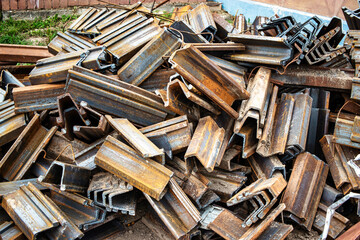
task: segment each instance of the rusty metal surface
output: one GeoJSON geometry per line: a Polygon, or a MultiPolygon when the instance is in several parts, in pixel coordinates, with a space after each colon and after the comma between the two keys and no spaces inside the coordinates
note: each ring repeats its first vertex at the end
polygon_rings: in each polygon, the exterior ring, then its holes
{"type": "Polygon", "coordinates": [[[136,151],[112,137],[108,136],[103,144],[95,156],[95,164],[100,167],[108,171],[118,177],[126,181],[135,187],[141,190],[157,200],[160,200],[166,192],[166,187],[173,174],[172,172],[160,164],[149,159],[146,160],[139,155],[136,151]]]}
{"type": "Polygon", "coordinates": [[[4,221],[0,226],[0,235],[3,240],[25,240],[26,238],[25,236],[20,230],[14,223],[13,221],[4,221]]]}
{"type": "Polygon", "coordinates": [[[153,158],[161,164],[165,164],[165,159],[164,150],[160,149],[153,143],[143,134],[131,123],[126,119],[114,119],[110,116],[106,114],[106,118],[109,123],[128,143],[144,158],[153,158]]]}
{"type": "Polygon", "coordinates": [[[210,99],[232,117],[237,118],[238,114],[231,106],[234,101],[249,98],[249,93],[237,82],[236,82],[231,78],[219,67],[210,60],[203,54],[201,52],[190,45],[182,49],[176,51],[169,60],[175,70],[188,81],[195,86],[198,90],[202,92],[210,99]],[[211,75],[207,75],[211,72],[211,75]]]}
{"type": "Polygon", "coordinates": [[[350,228],[345,232],[338,237],[337,240],[345,240],[354,239],[354,240],[359,238],[360,236],[360,224],[359,222],[350,228]]]}
{"type": "Polygon", "coordinates": [[[181,40],[176,32],[166,29],[164,29],[131,58],[128,62],[121,67],[117,73],[120,80],[127,82],[136,86],[138,86],[148,77],[161,65],[164,63],[164,57],[170,55],[181,46],[181,40]]]}
{"type": "Polygon", "coordinates": [[[353,121],[346,119],[337,118],[335,125],[333,140],[335,142],[342,145],[348,146],[354,148],[360,149],[360,139],[358,135],[359,135],[360,118],[357,115],[353,121]]]}
{"type": "Polygon", "coordinates": [[[285,165],[281,162],[277,156],[263,157],[262,157],[257,154],[256,154],[248,158],[249,165],[250,165],[253,172],[256,176],[258,179],[263,178],[271,178],[276,172],[280,172],[284,177],[285,179],[286,175],[286,170],[285,165]]]}
{"type": "Polygon", "coordinates": [[[55,38],[47,45],[49,52],[55,55],[61,52],[62,53],[66,53],[71,51],[75,51],[82,50],[90,48],[95,47],[95,45],[89,41],[87,41],[67,31],[63,33],[61,32],[57,32],[57,34],[55,38]]]}
{"type": "MultiPolygon", "coordinates": [[[[336,212],[335,212],[332,219],[329,229],[329,231],[328,236],[332,239],[336,239],[337,236],[345,229],[349,222],[349,219],[346,218],[340,214],[336,212]]],[[[326,217],[327,206],[325,204],[321,203],[320,202],[317,212],[316,216],[314,221],[313,228],[319,232],[323,232],[324,228],[326,217]]]]}
{"type": "Polygon", "coordinates": [[[148,195],[144,193],[146,198],[164,223],[175,238],[179,239],[183,236],[191,231],[197,224],[201,219],[199,212],[193,204],[188,198],[173,178],[169,182],[169,187],[168,191],[160,201],[157,201],[148,195]]]}
{"type": "Polygon", "coordinates": [[[358,78],[354,78],[352,81],[351,95],[351,99],[358,100],[360,100],[360,88],[359,90],[360,84],[360,79],[358,78]]]}
{"type": "Polygon", "coordinates": [[[66,87],[66,92],[70,93],[76,102],[85,101],[93,108],[103,113],[107,113],[119,117],[125,117],[137,124],[145,126],[157,123],[165,119],[168,114],[173,115],[173,113],[165,108],[162,103],[161,99],[154,94],[145,90],[129,84],[86,69],[84,68],[78,67],[69,71],[69,78],[66,87]]]}
{"type": "Polygon", "coordinates": [[[49,197],[58,207],[63,212],[64,212],[71,222],[76,225],[78,229],[86,230],[93,225],[104,222],[106,214],[106,211],[100,207],[94,206],[92,200],[89,199],[78,194],[76,195],[68,192],[62,191],[55,187],[49,186],[51,191],[49,197]]]}
{"type": "Polygon", "coordinates": [[[36,61],[41,59],[48,58],[53,56],[52,54],[48,52],[47,48],[43,46],[32,46],[24,45],[4,44],[0,44],[0,61],[3,62],[28,63],[36,63],[36,61]]]}
{"type": "Polygon", "coordinates": [[[42,150],[47,144],[56,131],[56,127],[54,127],[49,130],[45,129],[40,123],[39,115],[35,115],[19,136],[5,155],[0,162],[0,172],[2,177],[8,180],[18,180],[22,179],[24,175],[35,161],[42,150]]]}
{"type": "Polygon", "coordinates": [[[348,159],[344,154],[343,147],[342,147],[332,143],[332,135],[325,135],[320,141],[321,146],[326,160],[329,165],[329,168],[334,182],[337,189],[343,191],[345,194],[352,189],[357,190],[360,188],[360,183],[355,173],[351,167],[347,163],[348,159]]]}
{"type": "Polygon", "coordinates": [[[104,69],[109,68],[112,66],[109,62],[110,55],[107,51],[102,45],[97,47],[91,48],[86,50],[82,50],[70,53],[58,55],[56,56],[44,59],[38,61],[34,69],[30,73],[29,78],[32,85],[65,81],[67,76],[68,71],[75,65],[80,65],[92,69],[104,69]]]}
{"type": "Polygon", "coordinates": [[[135,216],[136,204],[135,195],[133,191],[133,187],[129,184],[122,180],[109,173],[101,172],[94,175],[91,181],[87,190],[87,194],[88,198],[92,199],[97,206],[105,207],[107,211],[112,212],[117,212],[119,211],[123,214],[127,214],[135,216]]]}
{"type": "Polygon", "coordinates": [[[286,42],[283,38],[278,37],[258,36],[254,35],[240,34],[229,34],[228,37],[232,42],[245,44],[246,48],[243,52],[239,53],[227,54],[226,58],[231,60],[243,62],[248,62],[253,63],[275,65],[280,65],[285,66],[293,57],[293,50],[286,42]]]}
{"type": "Polygon", "coordinates": [[[266,123],[265,122],[263,133],[256,150],[257,153],[262,156],[265,157],[271,156],[275,154],[283,154],[285,151],[291,124],[291,122],[295,100],[293,94],[283,94],[279,103],[276,103],[277,88],[275,85],[274,87],[270,101],[266,123]]]}
{"type": "Polygon", "coordinates": [[[286,204],[286,210],[292,214],[290,217],[309,230],[310,230],[313,223],[320,200],[322,192],[329,169],[328,165],[313,155],[307,152],[298,155],[294,164],[293,170],[283,196],[281,202],[286,204]]]}
{"type": "Polygon", "coordinates": [[[39,84],[41,85],[27,86],[13,89],[13,94],[15,106],[15,113],[22,113],[27,112],[44,110],[53,109],[57,108],[57,97],[65,93],[65,84],[39,84]]]}
{"type": "Polygon", "coordinates": [[[159,90],[156,91],[157,94],[161,96],[164,102],[164,106],[168,108],[174,112],[180,115],[187,115],[191,118],[196,120],[200,118],[200,111],[199,106],[217,115],[221,113],[220,112],[217,107],[213,106],[208,100],[196,93],[197,90],[185,85],[180,79],[176,79],[171,81],[167,85],[166,92],[159,90]]]}
{"type": "Polygon", "coordinates": [[[210,172],[214,169],[221,145],[224,139],[225,130],[223,128],[219,128],[215,121],[209,116],[200,119],[198,125],[195,130],[194,134],[186,151],[185,156],[185,160],[187,163],[187,168],[189,172],[195,166],[195,159],[198,159],[205,168],[206,170],[210,172]]]}
{"type": "Polygon", "coordinates": [[[262,130],[264,126],[267,109],[270,98],[272,86],[270,84],[271,70],[264,68],[260,68],[253,79],[248,84],[247,90],[250,94],[250,98],[248,100],[242,101],[241,106],[239,110],[239,117],[236,121],[234,127],[234,132],[239,133],[242,127],[247,124],[246,122],[252,121],[256,121],[256,137],[257,139],[261,138],[262,134],[262,130]]]}
{"type": "Polygon", "coordinates": [[[19,189],[20,187],[29,184],[27,183],[32,183],[37,189],[42,190],[46,189],[46,187],[41,185],[42,184],[38,183],[36,178],[31,178],[33,179],[27,179],[14,181],[8,182],[1,182],[0,185],[0,197],[1,197],[10,193],[14,191],[19,189]]]}
{"type": "Polygon", "coordinates": [[[152,125],[140,129],[138,130],[146,136],[146,137],[150,138],[165,134],[171,147],[171,149],[174,154],[184,151],[188,146],[191,140],[193,130],[191,125],[188,120],[187,115],[182,116],[178,117],[152,125]]]}
{"type": "Polygon", "coordinates": [[[15,114],[15,107],[14,102],[9,99],[0,103],[0,146],[1,146],[14,140],[18,137],[25,127],[27,118],[24,114],[15,114]]]}
{"type": "Polygon", "coordinates": [[[268,228],[264,231],[261,234],[257,239],[260,240],[284,240],[290,233],[293,229],[293,227],[292,225],[284,224],[285,223],[272,222],[268,228]]]}
{"type": "Polygon", "coordinates": [[[61,191],[78,192],[84,192],[88,187],[91,174],[90,170],[78,166],[65,163],[57,161],[53,161],[50,166],[45,175],[39,177],[39,182],[50,183],[56,185],[61,191]]]}
{"type": "Polygon", "coordinates": [[[168,83],[171,76],[177,73],[176,72],[176,71],[172,69],[157,69],[147,78],[138,86],[140,87],[151,92],[156,93],[154,92],[158,89],[165,89],[168,83]]]}

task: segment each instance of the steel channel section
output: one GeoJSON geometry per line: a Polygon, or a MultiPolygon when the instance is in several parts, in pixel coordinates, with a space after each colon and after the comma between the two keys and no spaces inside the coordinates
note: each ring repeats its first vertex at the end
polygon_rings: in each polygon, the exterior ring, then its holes
{"type": "Polygon", "coordinates": [[[291,231],[292,233],[293,227],[292,225],[284,224],[285,223],[272,222],[268,228],[263,232],[261,234],[257,239],[258,240],[285,240],[288,235],[289,235],[291,231]]]}
{"type": "Polygon", "coordinates": [[[170,170],[158,163],[150,159],[145,159],[139,155],[136,151],[112,137],[108,136],[103,144],[95,156],[95,164],[134,186],[157,200],[160,200],[166,192],[166,187],[173,174],[170,170]]]}
{"type": "Polygon", "coordinates": [[[145,193],[144,194],[146,198],[159,216],[162,221],[168,228],[171,233],[176,239],[180,239],[194,228],[201,219],[199,212],[174,179],[169,180],[169,188],[167,192],[162,199],[158,201],[154,199],[145,193]]]}
{"type": "Polygon", "coordinates": [[[268,157],[277,154],[283,154],[285,151],[289,133],[295,100],[293,94],[283,94],[279,103],[276,103],[276,98],[277,92],[274,87],[273,93],[270,103],[267,116],[267,120],[264,126],[263,134],[261,138],[257,147],[256,152],[260,155],[264,157],[268,157]]]}
{"type": "MultiPolygon", "coordinates": [[[[347,226],[350,220],[346,218],[340,214],[336,212],[335,212],[332,219],[329,229],[329,231],[328,236],[332,239],[336,239],[336,238],[347,226]]],[[[314,222],[313,227],[313,228],[319,232],[322,232],[324,229],[326,218],[327,206],[324,204],[320,202],[314,222]]]]}
{"type": "Polygon", "coordinates": [[[354,225],[345,232],[338,237],[337,240],[343,240],[356,239],[360,237],[360,224],[358,221],[358,223],[354,225]]]}
{"type": "Polygon", "coordinates": [[[182,116],[174,118],[152,125],[140,129],[138,130],[146,136],[146,137],[150,138],[165,134],[171,147],[172,152],[175,154],[186,150],[191,140],[192,134],[192,126],[188,120],[187,115],[182,115],[182,116]]]}
{"type": "Polygon", "coordinates": [[[0,44],[0,61],[3,62],[27,63],[36,63],[38,60],[51,57],[53,56],[52,54],[48,52],[47,48],[44,46],[35,46],[7,44],[0,44]]]}
{"type": "Polygon", "coordinates": [[[209,116],[200,119],[196,128],[193,136],[185,154],[185,160],[187,164],[187,171],[191,172],[191,170],[195,164],[195,159],[198,159],[208,172],[212,172],[216,164],[218,155],[223,141],[224,141],[225,131],[223,128],[219,128],[215,121],[209,116]]]}
{"type": "Polygon", "coordinates": [[[137,150],[140,155],[144,158],[152,158],[162,164],[165,164],[165,157],[164,150],[159,148],[153,143],[143,134],[131,123],[126,119],[114,119],[109,115],[105,116],[109,124],[136,150],[137,150]]]}
{"type": "Polygon", "coordinates": [[[161,28],[155,23],[153,17],[139,24],[119,35],[102,44],[118,59],[118,64],[124,63],[128,60],[142,47],[160,33],[161,28]]]}
{"type": "Polygon", "coordinates": [[[34,69],[30,72],[29,77],[30,81],[32,85],[65,81],[67,76],[68,71],[75,65],[80,64],[85,67],[95,70],[110,68],[112,65],[102,61],[98,58],[108,55],[109,57],[109,54],[103,46],[93,48],[59,55],[41,60],[38,61],[34,69]]]}
{"type": "Polygon", "coordinates": [[[13,89],[13,95],[15,106],[15,113],[22,113],[35,111],[48,110],[57,108],[57,97],[65,93],[65,84],[39,84],[41,85],[26,86],[19,88],[13,89]]]}
{"type": "Polygon", "coordinates": [[[145,90],[132,85],[83,68],[77,67],[69,71],[69,78],[66,87],[66,92],[70,93],[77,103],[78,102],[85,101],[96,110],[102,113],[107,113],[119,117],[125,117],[135,123],[144,126],[148,126],[163,121],[168,114],[173,115],[175,114],[171,111],[166,109],[163,105],[161,99],[154,94],[145,90]]]}
{"type": "Polygon", "coordinates": [[[210,7],[203,3],[202,3],[195,8],[189,11],[181,17],[186,21],[187,21],[197,35],[198,34],[203,33],[202,36],[208,40],[212,39],[215,34],[217,30],[216,25],[212,16],[211,12],[210,7]],[[212,33],[210,34],[204,34],[206,33],[212,33]]]}
{"type": "Polygon", "coordinates": [[[170,55],[181,46],[181,40],[175,33],[168,29],[164,29],[156,36],[150,41],[138,52],[125,64],[117,72],[119,79],[134,85],[138,86],[148,77],[160,66],[165,62],[164,57],[170,55]]]}
{"type": "Polygon", "coordinates": [[[17,138],[26,126],[26,116],[23,114],[15,114],[15,107],[14,102],[9,99],[2,102],[0,104],[0,146],[1,146],[14,140],[17,138]]]}
{"type": "Polygon", "coordinates": [[[68,192],[62,191],[54,187],[50,187],[51,191],[50,192],[50,198],[66,215],[78,228],[86,231],[90,227],[97,224],[105,222],[106,211],[100,207],[94,206],[91,200],[78,194],[73,194],[68,192]]]}
{"type": "Polygon", "coordinates": [[[352,81],[351,96],[350,98],[354,100],[360,100],[360,78],[354,78],[352,81]]]}
{"type": "Polygon", "coordinates": [[[82,167],[57,161],[53,161],[49,168],[44,176],[39,177],[40,182],[50,183],[55,185],[59,187],[61,191],[78,192],[85,192],[88,187],[91,174],[91,170],[82,167]]]}
{"type": "Polygon", "coordinates": [[[61,33],[63,32],[57,32],[57,36],[49,43],[47,47],[49,52],[55,55],[59,53],[59,52],[66,53],[68,52],[65,49],[69,48],[74,51],[83,50],[90,48],[95,47],[95,44],[85,40],[77,36],[66,31],[67,32],[61,33]]]}
{"type": "Polygon", "coordinates": [[[281,162],[277,156],[263,157],[257,154],[256,154],[248,158],[248,162],[251,167],[252,171],[256,176],[258,178],[270,178],[277,172],[283,173],[282,174],[285,179],[286,175],[286,170],[285,165],[281,162]]]}
{"type": "Polygon", "coordinates": [[[329,168],[327,164],[308,152],[305,152],[298,155],[295,161],[292,173],[289,180],[287,187],[284,192],[281,202],[286,204],[286,211],[292,214],[290,218],[294,220],[307,229],[310,230],[313,224],[318,206],[320,202],[321,195],[324,187],[329,168]]]}
{"type": "Polygon", "coordinates": [[[17,190],[4,196],[2,204],[3,207],[13,219],[15,223],[28,239],[37,239],[45,236],[51,239],[73,239],[80,238],[84,235],[59,208],[48,197],[44,195],[31,183],[26,186],[22,186],[17,190]]]}
{"type": "Polygon", "coordinates": [[[197,94],[195,89],[191,89],[178,79],[170,81],[167,85],[166,90],[166,94],[161,94],[161,90],[157,90],[156,93],[160,91],[160,95],[164,102],[164,106],[170,109],[180,115],[184,115],[184,114],[188,115],[191,119],[198,120],[200,117],[200,112],[198,106],[203,108],[216,115],[220,114],[220,111],[215,107],[207,100],[203,97],[202,97],[197,94]]]}
{"type": "Polygon", "coordinates": [[[0,226],[0,233],[1,239],[6,240],[25,240],[26,238],[24,234],[21,231],[14,223],[13,221],[4,221],[0,226]]]}
{"type": "Polygon", "coordinates": [[[331,174],[336,188],[341,191],[345,190],[350,191],[351,189],[356,190],[360,189],[360,183],[355,173],[347,163],[347,159],[343,157],[341,148],[335,146],[332,142],[332,135],[325,135],[320,141],[321,146],[327,163],[328,163],[331,174]],[[339,154],[339,150],[341,151],[339,154]]]}
{"type": "Polygon", "coordinates": [[[3,178],[10,181],[18,180],[22,179],[25,174],[31,166],[36,160],[38,156],[42,150],[47,144],[56,131],[56,127],[55,126],[48,130],[41,125],[39,115],[36,114],[22,132],[7,152],[0,162],[0,173],[3,178]]]}
{"type": "Polygon", "coordinates": [[[236,43],[243,43],[246,47],[244,51],[240,53],[234,53],[225,55],[227,59],[236,61],[262,64],[277,65],[285,66],[293,57],[293,48],[285,42],[284,38],[276,37],[271,37],[258,35],[236,34],[228,34],[228,39],[236,43]]]}
{"type": "Polygon", "coordinates": [[[251,79],[248,85],[247,90],[250,94],[250,99],[242,101],[241,106],[239,110],[239,117],[236,121],[234,127],[234,132],[239,133],[242,127],[248,119],[250,120],[256,121],[256,138],[260,140],[262,133],[262,129],[264,125],[267,108],[267,103],[270,99],[270,94],[271,88],[270,84],[271,70],[264,68],[260,68],[253,79],[251,79]]]}
{"type": "Polygon", "coordinates": [[[359,128],[359,120],[360,118],[356,117],[353,121],[347,119],[337,118],[335,125],[333,139],[334,142],[343,145],[354,148],[360,149],[360,139],[355,137],[358,132],[360,131],[359,128]]]}
{"type": "Polygon", "coordinates": [[[235,100],[241,100],[248,99],[250,95],[247,91],[241,84],[230,77],[217,65],[197,49],[190,45],[176,51],[170,58],[169,61],[174,69],[183,77],[192,84],[201,92],[204,94],[233,118],[238,118],[239,114],[231,106],[235,100]]]}
{"type": "Polygon", "coordinates": [[[210,173],[205,170],[201,169],[203,170],[200,170],[200,174],[206,178],[210,183],[208,187],[211,190],[219,196],[221,201],[224,202],[228,201],[231,197],[232,197],[244,186],[246,181],[247,181],[247,178],[243,172],[239,171],[231,172],[227,172],[218,170],[214,170],[214,171],[210,173]]]}

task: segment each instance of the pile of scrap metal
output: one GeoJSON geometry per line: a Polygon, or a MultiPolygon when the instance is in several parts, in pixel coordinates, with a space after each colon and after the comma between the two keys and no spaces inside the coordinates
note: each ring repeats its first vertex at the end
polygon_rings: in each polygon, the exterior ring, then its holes
{"type": "Polygon", "coordinates": [[[344,36],[341,19],[335,17],[326,26],[316,16],[301,24],[292,17],[272,18],[259,17],[248,31],[242,15],[236,17],[235,24],[230,24],[204,4],[176,9],[171,19],[154,14],[139,3],[129,7],[89,8],[62,33],[58,33],[48,46],[49,52],[55,56],[39,59],[33,69],[26,66],[7,67],[1,74],[0,103],[1,122],[0,135],[1,156],[0,165],[1,226],[0,235],[3,239],[103,239],[120,231],[117,222],[125,226],[140,219],[162,239],[285,239],[295,227],[320,232],[323,239],[354,239],[360,236],[355,212],[357,200],[341,205],[350,198],[358,199],[360,187],[360,163],[356,157],[360,152],[360,84],[357,57],[358,30],[350,30],[344,46],[338,46],[344,36]]]}

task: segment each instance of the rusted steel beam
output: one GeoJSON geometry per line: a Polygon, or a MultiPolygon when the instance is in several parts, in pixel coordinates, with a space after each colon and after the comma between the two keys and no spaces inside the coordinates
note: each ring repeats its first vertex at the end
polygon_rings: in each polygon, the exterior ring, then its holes
{"type": "Polygon", "coordinates": [[[57,32],[57,36],[49,43],[47,47],[49,52],[55,55],[61,52],[62,53],[66,53],[68,52],[82,50],[90,48],[95,47],[95,44],[85,40],[67,31],[63,33],[61,32],[57,32]]]}
{"type": "Polygon", "coordinates": [[[353,77],[354,72],[350,72],[340,69],[334,69],[309,67],[297,66],[291,66],[287,68],[287,69],[285,74],[281,75],[275,72],[271,78],[279,82],[284,86],[295,87],[316,87],[324,89],[328,89],[332,91],[343,92],[348,92],[351,90],[353,77]]]}
{"type": "Polygon", "coordinates": [[[32,119],[13,144],[5,155],[0,162],[0,173],[2,177],[10,181],[23,179],[22,178],[31,166],[36,160],[38,156],[42,150],[48,143],[56,131],[56,127],[53,127],[49,130],[45,129],[40,123],[39,115],[36,114],[32,119]]]}
{"type": "Polygon", "coordinates": [[[188,23],[192,28],[196,34],[198,34],[202,33],[202,36],[208,40],[212,39],[215,34],[217,30],[216,25],[213,19],[211,12],[210,7],[203,3],[201,3],[195,8],[189,11],[185,14],[181,18],[188,23]]]}
{"type": "Polygon", "coordinates": [[[354,225],[345,232],[338,237],[337,240],[355,240],[359,238],[360,236],[360,222],[358,222],[358,223],[354,225]]]}
{"type": "Polygon", "coordinates": [[[286,175],[286,172],[285,165],[281,162],[277,156],[263,157],[262,157],[257,154],[256,154],[248,158],[249,165],[250,165],[253,172],[255,174],[257,178],[270,178],[277,172],[283,173],[282,174],[285,179],[286,175]]]}
{"type": "Polygon", "coordinates": [[[227,34],[231,33],[237,34],[242,31],[240,31],[236,28],[235,28],[233,24],[231,24],[224,19],[221,15],[215,12],[212,12],[212,15],[216,25],[217,29],[216,35],[222,40],[224,40],[229,35],[227,34]]]}
{"type": "Polygon", "coordinates": [[[14,140],[17,138],[26,126],[26,122],[27,118],[24,114],[15,114],[14,108],[15,110],[14,102],[9,99],[6,100],[0,103],[0,146],[1,146],[14,140]]]}
{"type": "Polygon", "coordinates": [[[188,146],[191,140],[193,129],[192,124],[190,124],[186,115],[174,118],[152,125],[139,129],[144,135],[150,139],[157,136],[165,134],[171,147],[172,152],[175,154],[184,151],[188,146]]]}
{"type": "Polygon", "coordinates": [[[45,175],[39,177],[39,182],[49,183],[53,184],[59,187],[61,191],[78,192],[85,192],[88,187],[91,174],[90,170],[82,167],[57,161],[53,161],[50,166],[45,175]]]}
{"type": "Polygon", "coordinates": [[[65,81],[67,76],[68,71],[75,65],[79,65],[94,70],[110,68],[112,65],[109,60],[111,56],[107,50],[102,46],[98,46],[90,49],[77,51],[70,53],[58,55],[50,58],[43,59],[38,61],[34,69],[30,73],[29,78],[32,85],[65,81]]]}
{"type": "Polygon", "coordinates": [[[205,55],[195,48],[190,45],[182,49],[176,51],[169,60],[175,70],[188,81],[195,86],[195,88],[202,92],[210,99],[227,113],[234,118],[238,118],[239,114],[231,107],[232,103],[236,100],[249,99],[249,94],[243,86],[229,76],[219,67],[214,63],[205,55]],[[213,73],[210,76],[209,73],[213,73]]]}
{"type": "Polygon", "coordinates": [[[117,73],[120,80],[127,82],[136,86],[138,86],[148,77],[160,66],[164,63],[163,57],[170,55],[181,46],[181,40],[176,32],[172,30],[164,29],[156,36],[149,42],[138,52],[125,64],[119,69],[117,73]]]}
{"type": "Polygon", "coordinates": [[[44,110],[53,109],[57,108],[57,97],[65,93],[65,84],[41,84],[39,85],[27,86],[13,89],[13,94],[15,106],[15,113],[22,113],[27,112],[44,110]]]}
{"type": "Polygon", "coordinates": [[[358,100],[360,100],[360,78],[354,78],[352,81],[351,95],[351,99],[358,100]]]}
{"type": "MultiPolygon", "coordinates": [[[[351,153],[350,149],[346,147],[345,151],[343,150],[344,146],[341,146],[337,144],[332,143],[332,135],[325,135],[320,141],[321,146],[326,160],[329,165],[329,168],[336,188],[347,194],[351,189],[356,190],[360,190],[360,182],[353,169],[349,166],[347,162],[351,159],[351,157],[348,159],[345,154],[345,152],[351,153]]],[[[354,159],[354,154],[352,159],[354,159]]]]}
{"type": "Polygon", "coordinates": [[[0,233],[1,239],[6,240],[25,240],[26,238],[24,234],[21,231],[14,223],[13,221],[4,221],[0,226],[0,233]]]}
{"type": "Polygon", "coordinates": [[[2,206],[11,217],[15,223],[28,239],[35,239],[43,237],[52,237],[57,238],[62,235],[65,238],[69,238],[73,239],[80,238],[84,235],[74,224],[49,198],[44,195],[33,185],[30,183],[26,186],[21,186],[20,189],[8,194],[3,197],[2,206]]]}
{"type": "Polygon", "coordinates": [[[294,104],[295,100],[293,94],[283,94],[279,103],[276,103],[277,87],[278,86],[274,86],[268,110],[267,120],[264,126],[263,134],[261,138],[257,147],[256,152],[262,156],[265,157],[271,156],[275,154],[282,154],[285,152],[286,144],[288,139],[288,135],[290,128],[293,111],[294,104]]]}
{"type": "MultiPolygon", "coordinates": [[[[348,224],[350,220],[346,218],[340,214],[336,212],[335,212],[333,216],[332,220],[330,224],[328,236],[332,239],[336,239],[337,236],[345,229],[348,224]]],[[[316,215],[313,226],[313,228],[317,231],[321,233],[324,229],[324,227],[326,219],[326,214],[328,206],[320,202],[316,215]]]]}
{"type": "Polygon", "coordinates": [[[105,116],[99,113],[90,107],[86,102],[82,101],[81,103],[80,101],[80,108],[85,111],[86,115],[88,119],[91,123],[91,125],[74,125],[72,131],[73,129],[73,134],[79,139],[81,139],[87,142],[91,143],[95,140],[99,139],[105,136],[109,133],[111,129],[110,125],[106,119],[105,116]]]}
{"type": "Polygon", "coordinates": [[[165,164],[165,159],[164,150],[159,148],[153,143],[143,134],[131,123],[126,119],[114,119],[109,115],[105,116],[109,124],[136,150],[137,150],[140,155],[144,158],[153,158],[162,164],[165,164]]]}
{"type": "Polygon", "coordinates": [[[233,160],[238,160],[242,152],[242,147],[238,145],[233,145],[235,146],[232,146],[226,150],[219,166],[219,168],[229,171],[242,170],[245,172],[247,172],[252,171],[247,167],[243,166],[236,162],[239,162],[233,160]]]}
{"type": "Polygon", "coordinates": [[[157,200],[160,200],[166,192],[166,188],[165,188],[173,174],[170,170],[158,163],[150,159],[144,159],[134,150],[121,142],[110,136],[109,135],[95,156],[95,164],[134,186],[157,200]]]}
{"type": "Polygon", "coordinates": [[[283,38],[277,37],[261,36],[242,34],[228,34],[228,39],[236,43],[241,43],[246,46],[245,50],[240,53],[231,53],[226,55],[226,58],[232,60],[236,61],[253,63],[275,65],[280,65],[285,66],[293,57],[293,50],[291,46],[289,46],[283,38]]]}
{"type": "Polygon", "coordinates": [[[50,188],[50,198],[67,216],[79,229],[86,230],[92,226],[101,223],[105,222],[106,211],[100,207],[94,206],[93,201],[79,194],[73,194],[68,192],[62,191],[55,187],[49,184],[45,184],[50,188]]]}
{"type": "Polygon", "coordinates": [[[271,70],[264,68],[260,68],[253,79],[251,79],[248,85],[247,90],[250,94],[250,99],[242,101],[241,106],[239,110],[239,118],[235,121],[234,130],[235,133],[239,133],[247,121],[256,121],[256,138],[260,139],[262,135],[262,130],[264,126],[265,122],[265,118],[270,98],[272,87],[270,83],[271,70]]]}
{"type": "Polygon", "coordinates": [[[161,98],[152,93],[140,88],[87,69],[79,67],[74,67],[74,70],[70,70],[68,80],[66,87],[66,92],[70,93],[76,102],[85,101],[94,109],[102,113],[107,113],[119,117],[126,117],[131,121],[142,126],[146,126],[154,124],[164,120],[166,118],[167,114],[174,115],[174,113],[164,107],[161,98]]]}
{"type": "Polygon", "coordinates": [[[284,240],[290,233],[293,229],[293,227],[292,225],[284,224],[285,223],[272,222],[268,228],[266,229],[261,234],[257,239],[258,240],[284,240]]]}
{"type": "Polygon", "coordinates": [[[219,128],[215,121],[209,116],[202,118],[199,121],[189,145],[185,154],[185,160],[187,164],[187,171],[191,172],[191,170],[195,165],[195,159],[198,159],[205,168],[209,172],[213,171],[214,169],[221,145],[224,139],[225,130],[223,128],[219,128]]]}
{"type": "Polygon", "coordinates": [[[183,173],[186,171],[186,167],[185,162],[176,157],[175,158],[165,166],[174,172],[175,179],[181,187],[186,194],[195,202],[197,206],[201,209],[206,207],[212,203],[220,200],[219,196],[214,193],[208,186],[211,182],[209,180],[203,177],[193,173],[189,176],[187,176],[183,173]]]}
{"type": "Polygon", "coordinates": [[[229,51],[241,51],[245,50],[245,46],[243,44],[239,43],[191,43],[191,45],[202,52],[229,51]]]}
{"type": "Polygon", "coordinates": [[[167,85],[166,92],[162,90],[157,90],[156,93],[161,96],[164,102],[164,106],[168,108],[172,111],[180,115],[188,115],[190,119],[198,120],[200,117],[200,111],[199,106],[203,108],[216,115],[221,114],[217,107],[213,106],[212,103],[209,103],[209,100],[203,97],[199,96],[198,91],[195,89],[185,85],[181,80],[177,79],[170,81],[167,85]]]}
{"type": "Polygon", "coordinates": [[[245,173],[240,171],[228,172],[218,170],[214,170],[214,171],[210,173],[203,169],[200,169],[199,173],[194,174],[205,178],[209,181],[208,187],[219,196],[221,201],[224,202],[228,201],[231,198],[242,188],[247,180],[245,173]]]}
{"type": "Polygon", "coordinates": [[[285,155],[281,157],[283,161],[289,160],[295,157],[306,149],[306,145],[311,116],[312,98],[307,94],[297,94],[294,96],[295,100],[292,118],[288,138],[286,145],[286,149],[284,154],[285,155]]]}
{"type": "Polygon", "coordinates": [[[53,56],[52,54],[48,52],[47,47],[43,46],[29,46],[25,45],[5,44],[0,44],[0,61],[8,62],[23,63],[36,63],[38,60],[50,57],[54,57],[53,56]]]}
{"type": "Polygon", "coordinates": [[[165,89],[168,83],[171,76],[177,73],[176,72],[176,71],[172,69],[157,69],[147,78],[138,86],[140,87],[151,92],[156,93],[154,92],[158,89],[165,89]]]}
{"type": "Polygon", "coordinates": [[[356,115],[353,121],[347,119],[337,118],[335,125],[334,133],[333,137],[333,141],[336,143],[350,147],[360,149],[360,117],[356,115]]]}
{"type": "Polygon", "coordinates": [[[325,183],[329,168],[327,164],[322,161],[315,156],[307,152],[305,152],[298,155],[294,164],[293,170],[283,196],[281,202],[286,204],[286,211],[290,213],[290,218],[306,228],[308,231],[312,227],[325,183]]]}
{"type": "MultiPolygon", "coordinates": [[[[249,119],[241,128],[238,133],[235,134],[240,137],[242,140],[241,139],[242,145],[242,158],[247,158],[253,155],[256,151],[257,145],[258,147],[257,132],[257,124],[253,121],[249,119]]],[[[256,115],[252,117],[256,118],[256,115]]]]}
{"type": "Polygon", "coordinates": [[[123,64],[128,60],[142,47],[160,33],[161,29],[155,21],[151,18],[144,21],[138,22],[132,26],[119,26],[117,31],[114,32],[114,34],[100,41],[117,59],[118,64],[123,64]]]}
{"type": "Polygon", "coordinates": [[[87,190],[87,194],[88,198],[92,199],[96,205],[104,207],[109,211],[117,212],[119,211],[123,214],[127,214],[135,216],[135,212],[136,204],[135,196],[132,191],[133,187],[129,184],[122,180],[107,172],[101,172],[94,175],[93,176],[91,181],[87,190]]]}
{"type": "Polygon", "coordinates": [[[14,191],[19,189],[22,186],[27,185],[30,183],[32,183],[36,188],[40,190],[44,190],[47,189],[46,187],[37,182],[37,178],[30,178],[32,179],[16,180],[18,181],[2,182],[0,184],[0,198],[4,197],[3,196],[8,194],[14,191]]]}
{"type": "Polygon", "coordinates": [[[157,201],[148,195],[144,193],[146,198],[164,223],[175,238],[179,239],[191,231],[197,224],[201,219],[199,212],[174,179],[169,180],[169,187],[168,191],[160,201],[157,201]]]}

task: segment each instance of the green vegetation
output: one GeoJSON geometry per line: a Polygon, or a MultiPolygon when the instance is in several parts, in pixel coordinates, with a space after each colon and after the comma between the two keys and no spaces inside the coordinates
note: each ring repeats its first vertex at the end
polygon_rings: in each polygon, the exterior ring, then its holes
{"type": "Polygon", "coordinates": [[[36,45],[45,45],[49,43],[56,35],[57,31],[63,31],[70,21],[75,19],[79,16],[71,15],[64,15],[60,16],[56,14],[52,16],[45,19],[37,18],[34,20],[15,20],[10,17],[9,19],[0,22],[0,43],[11,44],[36,45]]]}

